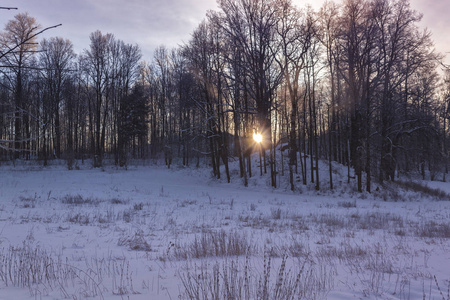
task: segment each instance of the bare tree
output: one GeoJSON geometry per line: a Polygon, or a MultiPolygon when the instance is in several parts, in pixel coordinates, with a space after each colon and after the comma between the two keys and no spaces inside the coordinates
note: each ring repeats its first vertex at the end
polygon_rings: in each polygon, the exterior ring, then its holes
{"type": "Polygon", "coordinates": [[[14,146],[9,148],[15,150],[14,158],[19,158],[21,153],[26,153],[23,151],[28,150],[27,143],[30,137],[27,134],[29,119],[27,112],[26,96],[24,93],[24,79],[25,73],[33,55],[36,51],[37,47],[37,36],[40,26],[34,18],[25,13],[21,13],[16,16],[5,25],[5,30],[0,37],[0,43],[3,50],[1,56],[2,62],[8,69],[2,69],[2,73],[7,77],[14,95],[14,146]]]}
{"type": "Polygon", "coordinates": [[[60,119],[60,110],[64,95],[63,96],[64,87],[68,84],[68,80],[72,80],[71,74],[73,66],[73,59],[75,58],[75,54],[73,50],[73,45],[69,40],[58,37],[48,39],[44,39],[40,44],[41,48],[40,59],[40,65],[42,69],[42,75],[46,84],[49,109],[50,116],[44,116],[45,120],[43,121],[44,149],[44,161],[46,162],[47,157],[45,140],[47,136],[47,129],[48,123],[51,119],[53,121],[55,154],[57,158],[61,158],[61,149],[62,125],[60,119]]]}
{"type": "Polygon", "coordinates": [[[117,133],[118,139],[117,143],[119,163],[122,166],[126,164],[127,148],[130,147],[130,141],[133,141],[132,145],[132,149],[136,150],[134,138],[143,143],[143,138],[146,134],[145,114],[147,113],[147,108],[144,90],[142,86],[135,86],[140,72],[140,67],[139,62],[142,57],[140,49],[137,45],[124,44],[121,40],[118,44],[119,48],[118,62],[114,64],[115,74],[113,77],[116,82],[115,87],[118,100],[114,102],[119,104],[114,106],[114,111],[113,115],[117,116],[117,133]],[[132,89],[132,96],[128,95],[132,89]]]}
{"type": "Polygon", "coordinates": [[[102,160],[104,151],[104,145],[106,130],[106,121],[108,116],[109,102],[108,86],[110,82],[110,73],[111,69],[109,53],[110,45],[114,40],[114,36],[110,34],[103,35],[99,30],[90,35],[90,50],[85,50],[84,59],[87,63],[86,67],[86,71],[92,84],[95,93],[95,97],[91,99],[89,107],[90,111],[91,141],[91,145],[94,156],[94,166],[99,168],[102,164],[102,160]]]}
{"type": "Polygon", "coordinates": [[[164,152],[165,162],[169,169],[172,162],[173,152],[172,137],[173,139],[172,133],[169,128],[170,124],[169,120],[171,111],[170,109],[172,85],[170,53],[168,49],[164,46],[160,46],[155,50],[154,59],[155,63],[154,68],[157,76],[155,78],[157,81],[156,87],[158,88],[157,101],[158,118],[159,124],[159,131],[158,138],[159,150],[164,152]]]}
{"type": "MultiPolygon", "coordinates": [[[[297,143],[297,124],[296,126],[299,98],[301,97],[300,82],[302,72],[308,62],[306,56],[312,41],[314,23],[312,18],[303,16],[297,9],[293,7],[290,1],[281,1],[280,17],[277,30],[281,43],[281,49],[278,60],[284,75],[284,84],[286,85],[290,100],[290,107],[291,111],[289,125],[289,137],[288,141],[289,155],[289,173],[291,190],[295,190],[294,181],[294,166],[296,165],[298,148],[297,143]]],[[[305,179],[306,174],[302,165],[302,175],[305,179]]]]}
{"type": "MultiPolygon", "coordinates": [[[[272,186],[276,187],[276,166],[274,162],[274,150],[272,140],[272,130],[271,113],[274,96],[282,78],[283,74],[275,59],[280,49],[280,44],[276,38],[276,32],[278,17],[277,11],[278,7],[278,2],[270,0],[259,0],[255,1],[237,0],[222,0],[218,2],[222,13],[211,15],[211,20],[222,29],[226,38],[236,41],[242,50],[243,60],[243,67],[247,76],[243,79],[250,97],[255,101],[258,124],[257,130],[264,136],[264,149],[269,149],[270,155],[269,159],[271,175],[271,180],[272,186]]],[[[264,150],[264,161],[266,161],[265,152],[264,150]]]]}
{"type": "Polygon", "coordinates": [[[218,139],[220,136],[219,130],[217,105],[218,93],[216,84],[217,74],[214,62],[217,58],[217,54],[214,49],[214,28],[207,23],[203,21],[195,31],[192,39],[189,45],[184,48],[184,54],[188,60],[191,70],[202,87],[202,91],[201,97],[196,99],[195,103],[197,107],[201,112],[205,119],[206,123],[206,141],[208,145],[208,149],[211,160],[211,164],[214,176],[220,179],[220,159],[218,139]]]}

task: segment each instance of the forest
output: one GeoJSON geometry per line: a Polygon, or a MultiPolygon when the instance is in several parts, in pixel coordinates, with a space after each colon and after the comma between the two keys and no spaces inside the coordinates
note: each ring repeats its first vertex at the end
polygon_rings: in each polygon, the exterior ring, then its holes
{"type": "Polygon", "coordinates": [[[289,0],[218,0],[218,10],[209,12],[194,31],[189,42],[175,49],[159,46],[150,62],[143,61],[140,47],[118,40],[113,33],[92,32],[89,48],[76,55],[71,41],[62,37],[40,38],[41,33],[52,28],[43,28],[36,19],[26,13],[14,14],[0,33],[0,161],[37,160],[45,166],[52,159],[64,159],[71,170],[79,160],[91,160],[95,168],[110,163],[123,167],[132,159],[152,159],[164,162],[169,168],[173,162],[185,166],[207,165],[215,177],[231,180],[229,161],[239,161],[239,176],[246,186],[250,177],[268,173],[272,187],[278,187],[277,174],[287,173],[292,191],[299,184],[315,183],[315,189],[320,190],[319,160],[329,162],[329,188],[333,190],[333,162],[348,167],[348,182],[354,183],[357,190],[371,192],[373,182],[394,181],[401,174],[414,174],[434,180],[445,180],[448,172],[450,104],[450,70],[443,62],[443,55],[435,51],[430,31],[419,27],[422,15],[412,8],[408,0],[345,0],[339,3],[327,1],[317,12],[308,6],[297,7],[289,0]],[[251,155],[259,153],[260,165],[252,165],[251,155]],[[261,133],[263,141],[257,142],[252,137],[261,133]]]}

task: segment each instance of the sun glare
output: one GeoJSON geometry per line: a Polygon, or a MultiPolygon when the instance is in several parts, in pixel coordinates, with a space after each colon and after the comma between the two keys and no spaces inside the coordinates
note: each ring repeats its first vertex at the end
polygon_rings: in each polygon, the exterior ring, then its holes
{"type": "Polygon", "coordinates": [[[256,141],[254,142],[261,143],[263,139],[263,138],[261,134],[259,133],[254,133],[253,136],[254,140],[256,141]]]}

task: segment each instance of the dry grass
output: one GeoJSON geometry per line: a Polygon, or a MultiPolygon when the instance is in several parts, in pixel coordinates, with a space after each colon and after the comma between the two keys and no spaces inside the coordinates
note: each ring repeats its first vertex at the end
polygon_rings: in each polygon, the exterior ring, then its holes
{"type": "Polygon", "coordinates": [[[357,207],[356,203],[356,199],[355,201],[339,201],[338,203],[338,207],[347,208],[355,208],[357,207]]]}
{"type": "Polygon", "coordinates": [[[421,237],[432,238],[442,238],[449,239],[450,237],[450,222],[445,222],[439,223],[434,221],[430,221],[421,225],[417,230],[417,235],[421,237]]]}
{"type": "Polygon", "coordinates": [[[129,250],[138,251],[151,251],[152,249],[150,245],[147,241],[142,230],[136,230],[133,235],[127,236],[122,236],[118,241],[118,245],[121,246],[127,246],[129,250]]]}
{"type": "Polygon", "coordinates": [[[67,204],[76,206],[83,205],[88,205],[97,206],[100,202],[100,200],[91,198],[90,197],[86,198],[80,195],[67,195],[61,199],[61,201],[63,204],[67,204]]]}
{"type": "Polygon", "coordinates": [[[308,299],[322,299],[332,284],[331,278],[335,275],[335,271],[328,269],[318,269],[304,262],[298,267],[288,267],[288,259],[285,255],[276,263],[269,257],[265,255],[262,268],[252,265],[247,257],[244,263],[238,259],[226,260],[221,263],[217,262],[210,268],[204,262],[193,267],[187,266],[184,271],[180,272],[180,277],[185,291],[180,295],[180,299],[215,299],[219,300],[232,299],[238,300],[245,299],[279,300],[308,299]]]}
{"type": "Polygon", "coordinates": [[[11,247],[0,250],[0,279],[6,286],[23,287],[28,288],[31,294],[36,296],[42,294],[42,290],[59,290],[63,297],[76,299],[82,295],[85,297],[99,297],[103,299],[101,283],[103,279],[95,276],[96,273],[91,270],[82,270],[72,265],[69,265],[64,258],[59,255],[56,256],[39,247],[33,247],[25,244],[21,247],[11,247]],[[75,292],[69,290],[74,286],[75,281],[79,287],[75,292]]]}
{"type": "Polygon", "coordinates": [[[194,258],[219,257],[242,256],[254,252],[256,248],[251,242],[247,235],[238,231],[227,232],[224,230],[211,230],[207,231],[203,231],[200,235],[195,235],[192,241],[184,244],[174,245],[172,252],[172,256],[176,259],[180,259],[185,260],[194,258]]]}
{"type": "Polygon", "coordinates": [[[396,181],[397,185],[407,190],[420,193],[431,197],[435,200],[442,201],[449,201],[450,199],[450,195],[447,193],[441,190],[436,188],[432,188],[426,185],[411,181],[396,181]]]}

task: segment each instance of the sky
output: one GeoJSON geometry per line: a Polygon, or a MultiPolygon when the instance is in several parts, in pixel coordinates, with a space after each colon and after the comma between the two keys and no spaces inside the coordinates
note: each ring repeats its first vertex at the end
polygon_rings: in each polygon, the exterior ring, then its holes
{"type": "MultiPolygon", "coordinates": [[[[164,45],[170,48],[176,47],[189,41],[191,33],[206,16],[208,10],[217,10],[216,0],[38,0],[3,0],[0,5],[4,7],[16,7],[20,9],[16,11],[0,10],[0,28],[3,29],[6,22],[19,12],[27,12],[32,16],[44,27],[62,24],[62,26],[48,31],[41,37],[60,36],[72,41],[76,53],[80,53],[89,46],[89,34],[99,29],[103,33],[113,33],[116,38],[131,44],[138,44],[142,51],[144,60],[151,61],[153,56],[153,52],[159,45],[164,45]]],[[[424,14],[420,26],[428,29],[432,32],[436,47],[439,52],[447,53],[446,63],[450,65],[450,19],[447,14],[450,9],[450,0],[410,0],[412,8],[424,14]]],[[[317,10],[325,0],[292,0],[295,4],[301,7],[308,3],[317,10]]]]}

